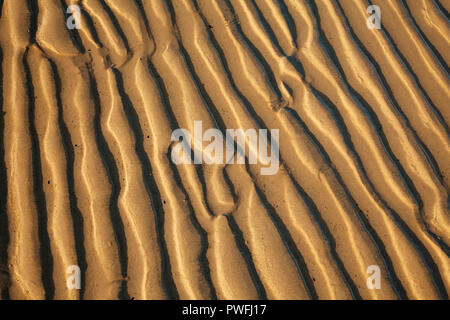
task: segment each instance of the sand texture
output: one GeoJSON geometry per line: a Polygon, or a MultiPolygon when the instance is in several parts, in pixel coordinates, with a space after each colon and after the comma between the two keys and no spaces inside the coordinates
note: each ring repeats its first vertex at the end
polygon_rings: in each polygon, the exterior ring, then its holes
{"type": "Polygon", "coordinates": [[[177,0],[0,0],[0,298],[5,299],[447,299],[450,291],[450,45],[449,0],[177,0]],[[171,133],[180,127],[194,133],[194,121],[202,121],[203,130],[214,128],[226,133],[226,129],[279,130],[279,170],[273,175],[260,174],[263,164],[175,164],[170,155],[177,142],[171,141],[171,133]],[[366,8],[372,4],[381,7],[381,29],[368,29],[366,8]],[[67,268],[73,265],[80,267],[81,289],[67,287],[67,268]],[[66,24],[70,4],[80,6],[80,28],[69,29],[66,24]],[[380,267],[380,289],[367,286],[369,265],[380,267]]]}

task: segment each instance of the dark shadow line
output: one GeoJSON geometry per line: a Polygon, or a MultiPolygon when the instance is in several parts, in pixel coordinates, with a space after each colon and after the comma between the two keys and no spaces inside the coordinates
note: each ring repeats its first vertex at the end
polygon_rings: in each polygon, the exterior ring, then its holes
{"type": "MultiPolygon", "coordinates": [[[[378,64],[354,33],[342,8],[338,2],[337,4],[347,24],[347,28],[355,43],[359,48],[363,56],[365,56],[368,61],[372,66],[388,97],[392,105],[397,113],[414,136],[415,140],[425,157],[429,165],[433,171],[436,177],[447,191],[447,198],[449,198],[448,187],[443,178],[443,176],[437,162],[428,148],[420,138],[412,126],[409,120],[400,107],[393,94],[392,90],[388,84],[378,64]]],[[[439,239],[426,228],[432,238],[433,237],[442,250],[449,256],[450,250],[447,244],[439,239]]],[[[425,226],[426,222],[424,222],[425,226]]]]}
{"type": "MultiPolygon", "coordinates": [[[[201,239],[201,243],[202,247],[198,259],[200,265],[204,276],[209,286],[212,299],[217,299],[217,295],[211,279],[209,264],[206,254],[209,246],[207,234],[203,228],[202,228],[197,219],[188,194],[177,171],[168,154],[168,161],[175,179],[187,200],[187,204],[189,209],[189,216],[192,223],[197,232],[198,232],[201,239]]],[[[171,108],[171,104],[168,92],[163,80],[153,64],[150,58],[147,58],[147,63],[149,74],[154,80],[159,93],[164,110],[171,126],[172,131],[180,127],[171,108]]]]}
{"type": "Polygon", "coordinates": [[[393,288],[398,297],[402,299],[407,299],[406,292],[397,276],[392,262],[381,239],[362,212],[354,199],[348,189],[340,175],[335,168],[331,160],[323,147],[299,116],[296,111],[290,108],[286,108],[286,109],[298,123],[317,150],[321,156],[323,160],[331,170],[344,191],[346,197],[352,207],[353,211],[360,222],[364,230],[367,234],[374,245],[387,271],[387,274],[393,288]]]}
{"type": "Polygon", "coordinates": [[[0,0],[0,20],[2,16],[3,5],[4,3],[4,0],[0,0]]]}
{"type": "MultiPolygon", "coordinates": [[[[72,42],[77,50],[81,53],[85,53],[85,49],[80,36],[77,29],[76,28],[72,29],[67,28],[67,25],[64,25],[68,32],[72,42]]],[[[60,0],[60,1],[65,19],[64,20],[66,24],[68,18],[72,15],[71,13],[67,13],[67,9],[68,7],[65,0],[60,0]]]]}
{"type": "MultiPolygon", "coordinates": [[[[423,222],[423,202],[411,179],[407,174],[400,162],[393,153],[388,141],[382,129],[382,126],[377,116],[370,106],[356,90],[351,87],[341,66],[333,48],[329,42],[320,26],[320,18],[317,7],[313,1],[307,0],[316,21],[316,27],[318,34],[319,41],[324,50],[327,54],[330,60],[336,68],[341,79],[355,102],[366,115],[372,124],[377,133],[379,140],[388,156],[400,175],[401,179],[412,198],[415,201],[419,211],[419,217],[423,222]]],[[[441,297],[445,297],[447,294],[439,273],[438,272],[431,275],[436,288],[441,297]]],[[[439,245],[441,241],[427,227],[427,231],[431,238],[439,245]]],[[[430,262],[430,266],[434,264],[434,262],[430,262]]],[[[365,218],[362,214],[361,218],[365,218]]]]}
{"type": "MultiPolygon", "coordinates": [[[[216,106],[207,92],[196,71],[189,54],[185,48],[183,43],[179,36],[177,36],[178,45],[189,72],[205,107],[209,114],[216,128],[218,128],[225,137],[226,131],[226,126],[216,106]]],[[[214,215],[213,211],[211,208],[207,196],[207,192],[206,181],[203,174],[202,167],[196,164],[195,168],[200,182],[202,186],[202,192],[206,207],[209,214],[212,218],[214,215]]],[[[166,5],[170,14],[173,25],[179,35],[175,12],[171,0],[165,0],[166,5]]]]}
{"type": "Polygon", "coordinates": [[[129,295],[127,291],[128,254],[126,236],[123,223],[118,206],[118,199],[121,191],[120,178],[114,157],[107,143],[102,131],[101,124],[101,104],[98,92],[96,79],[88,64],[86,64],[87,71],[89,75],[89,82],[91,98],[93,102],[95,111],[93,124],[97,147],[109,180],[111,188],[111,192],[109,204],[109,211],[115,239],[117,245],[122,277],[120,290],[118,295],[118,299],[129,300],[129,295]]]}
{"type": "Polygon", "coordinates": [[[80,8],[80,11],[86,20],[89,31],[94,41],[99,48],[103,48],[104,46],[100,39],[96,30],[94,21],[93,20],[89,14],[85,9],[82,4],[82,3],[79,4],[80,8]]]}
{"type": "Polygon", "coordinates": [[[111,9],[106,3],[104,0],[99,0],[100,3],[103,8],[109,17],[117,33],[121,39],[126,49],[127,53],[129,53],[130,49],[128,41],[125,34],[122,29],[118,20],[111,9]]]}
{"type": "MultiPolygon", "coordinates": [[[[244,105],[247,111],[253,119],[257,122],[260,127],[264,128],[266,127],[262,119],[258,116],[248,100],[247,99],[238,88],[234,81],[227,63],[224,53],[222,49],[215,38],[212,32],[206,27],[211,42],[216,51],[219,56],[222,66],[226,72],[227,77],[234,91],[238,97],[244,105]]],[[[358,298],[359,294],[355,286],[352,287],[352,280],[344,276],[349,273],[343,267],[338,265],[340,271],[344,278],[343,279],[345,283],[349,285],[349,289],[352,295],[356,298],[358,298]]],[[[209,24],[206,19],[201,12],[196,0],[193,0],[194,5],[198,13],[206,26],[209,24]]],[[[299,73],[304,79],[304,73],[302,65],[298,66],[294,66],[299,73]]],[[[290,59],[291,63],[297,64],[296,63],[300,64],[299,61],[291,61],[290,59]]],[[[295,179],[288,173],[291,180],[295,181],[295,179]]],[[[319,226],[323,230],[323,226],[319,226]]],[[[333,250],[331,246],[329,250],[333,250]]],[[[279,162],[284,163],[282,160],[279,162]]],[[[318,223],[317,219],[314,220],[318,223]]],[[[337,259],[339,257],[336,255],[337,259]]]]}
{"type": "MultiPolygon", "coordinates": [[[[259,127],[266,128],[264,122],[257,114],[247,99],[239,89],[235,83],[230,70],[222,48],[220,46],[214,35],[208,27],[208,22],[205,17],[202,13],[198,4],[196,0],[192,0],[193,4],[204,24],[206,30],[209,36],[209,39],[212,45],[219,57],[223,68],[224,68],[227,77],[233,90],[245,107],[250,116],[255,120],[259,127]]],[[[304,73],[303,68],[298,60],[294,61],[289,60],[304,79],[304,73]]],[[[349,289],[356,298],[359,294],[354,289],[350,288],[349,289]]],[[[344,275],[347,273],[345,269],[341,269],[341,274],[344,275]]],[[[250,176],[252,176],[249,170],[248,166],[245,167],[250,176]]],[[[347,279],[343,278],[345,283],[350,284],[347,279]]],[[[280,159],[280,162],[284,165],[283,159],[280,159]]],[[[295,181],[292,177],[288,172],[290,178],[295,181]]]]}
{"type": "Polygon", "coordinates": [[[404,122],[407,127],[411,132],[426,158],[430,166],[434,172],[438,180],[445,186],[445,182],[443,181],[441,172],[437,163],[435,159],[427,147],[423,142],[418,135],[416,131],[412,126],[408,118],[401,108],[394,95],[392,90],[387,81],[379,65],[374,58],[360,40],[354,32],[346,16],[344,11],[339,2],[335,2],[341,13],[346,23],[346,27],[352,38],[354,42],[361,52],[361,53],[368,61],[372,66],[380,82],[392,105],[397,113],[404,122]]]}
{"type": "Polygon", "coordinates": [[[289,231],[282,220],[276,212],[275,208],[271,205],[267,199],[265,194],[259,188],[255,183],[254,185],[255,189],[258,196],[261,201],[279,234],[282,241],[284,245],[292,259],[301,278],[305,289],[308,295],[311,300],[317,300],[318,298],[314,284],[309,272],[307,265],[301,253],[297,247],[289,231]]]}
{"type": "MultiPolygon", "coordinates": [[[[248,100],[238,88],[234,80],[223,50],[214,35],[208,27],[209,24],[202,12],[200,10],[197,0],[192,0],[194,6],[203,22],[211,43],[218,56],[221,63],[222,68],[225,70],[225,74],[233,90],[237,96],[239,100],[243,103],[249,116],[255,120],[259,124],[263,122],[262,120],[256,113],[248,100]]],[[[225,134],[227,133],[222,129],[222,133],[225,134]]]]}
{"type": "Polygon", "coordinates": [[[185,188],[181,178],[176,167],[173,163],[170,155],[171,151],[170,149],[167,155],[167,159],[173,175],[174,179],[177,183],[177,185],[181,190],[186,199],[186,204],[189,210],[189,217],[192,224],[198,233],[200,237],[201,246],[201,250],[199,254],[198,259],[202,273],[208,285],[210,292],[210,296],[212,300],[218,300],[216,290],[213,284],[211,276],[211,272],[208,259],[207,258],[207,253],[209,246],[208,236],[207,232],[203,229],[195,215],[195,211],[193,207],[188,193],[185,188]]]}
{"type": "Polygon", "coordinates": [[[313,200],[299,184],[296,180],[290,177],[290,179],[294,185],[298,193],[301,197],[305,203],[311,216],[319,227],[320,230],[329,247],[330,254],[338,269],[351,295],[354,300],[361,300],[362,298],[360,294],[357,286],[352,279],[343,262],[336,250],[336,243],[335,239],[326,222],[323,218],[321,214],[313,200]]]}
{"type": "Polygon", "coordinates": [[[45,193],[43,187],[42,165],[40,155],[40,147],[38,135],[35,123],[35,93],[30,69],[27,58],[30,49],[26,49],[22,59],[26,80],[25,84],[28,103],[28,116],[31,147],[32,167],[32,173],[33,189],[37,215],[40,259],[41,257],[42,275],[42,281],[45,292],[45,300],[53,299],[55,291],[53,279],[53,270],[54,268],[49,235],[47,230],[48,224],[48,216],[45,193]]]}
{"type": "Polygon", "coordinates": [[[166,242],[164,236],[164,218],[165,214],[163,208],[158,187],[155,180],[152,167],[143,146],[144,136],[137,113],[128,95],[125,91],[122,74],[119,70],[113,67],[112,70],[114,74],[118,91],[121,99],[122,105],[130,127],[135,139],[135,151],[141,165],[143,180],[154,214],[155,225],[157,242],[160,250],[161,260],[162,284],[169,299],[177,298],[177,294],[172,275],[170,261],[166,242]]]}
{"type": "Polygon", "coordinates": [[[151,40],[152,38],[153,40],[153,36],[151,32],[148,19],[146,15],[145,10],[143,6],[142,0],[134,0],[135,5],[137,8],[144,22],[144,24],[147,34],[151,40]]]}
{"type": "MultiPolygon", "coordinates": [[[[0,46],[0,273],[3,272],[7,273],[7,282],[4,287],[0,287],[0,299],[9,300],[9,287],[11,283],[10,278],[8,264],[8,249],[10,238],[8,227],[9,226],[7,210],[8,186],[8,181],[5,154],[5,117],[3,91],[3,51],[0,46]]],[[[0,19],[1,17],[1,8],[3,4],[3,0],[0,3],[0,19]]]]}
{"type": "Polygon", "coordinates": [[[277,0],[279,6],[283,16],[289,29],[293,42],[294,43],[296,48],[298,48],[298,45],[297,41],[298,37],[296,25],[294,20],[289,12],[288,8],[283,0],[277,0]]]}
{"type": "Polygon", "coordinates": [[[440,53],[439,52],[427,37],[417,23],[412,14],[405,0],[400,0],[400,2],[406,11],[408,15],[408,17],[412,23],[414,27],[414,28],[420,36],[422,40],[425,44],[430,50],[434,56],[438,63],[447,75],[447,78],[450,78],[449,73],[449,68],[447,64],[440,53]]]}
{"type": "Polygon", "coordinates": [[[28,32],[29,34],[29,41],[31,44],[36,43],[36,35],[38,26],[38,22],[39,8],[37,0],[27,0],[27,5],[30,12],[30,19],[28,32]]]}
{"type": "MultiPolygon", "coordinates": [[[[278,87],[275,76],[268,63],[265,59],[261,53],[256,47],[248,38],[243,31],[239,23],[234,24],[236,30],[240,37],[247,46],[250,52],[251,52],[255,59],[261,67],[265,74],[270,87],[275,95],[277,96],[277,100],[282,100],[282,95],[278,87]]],[[[229,0],[223,0],[230,11],[233,15],[237,22],[237,16],[231,3],[229,0]]]]}
{"type": "MultiPolygon", "coordinates": [[[[448,125],[445,121],[440,111],[434,104],[432,100],[427,93],[419,80],[419,77],[414,73],[413,69],[408,61],[397,46],[394,41],[387,29],[381,25],[380,31],[383,33],[392,49],[400,61],[406,69],[419,89],[420,92],[423,96],[425,100],[427,105],[431,110],[437,119],[441,124],[446,132],[448,137],[450,137],[450,130],[448,125]]],[[[365,0],[370,5],[372,4],[371,0],[365,0]]]]}
{"type": "Polygon", "coordinates": [[[438,10],[440,14],[441,14],[448,20],[450,20],[450,16],[448,12],[442,4],[437,0],[432,0],[433,2],[433,3],[438,10]]]}
{"type": "Polygon", "coordinates": [[[280,52],[281,55],[286,56],[286,55],[279,42],[272,28],[262,12],[255,1],[256,0],[250,0],[250,1],[252,5],[255,9],[257,16],[261,23],[267,35],[276,49],[276,50],[280,52]]]}
{"type": "Polygon", "coordinates": [[[267,296],[265,288],[259,276],[257,271],[253,260],[252,255],[247,245],[243,234],[235,220],[232,215],[225,215],[230,229],[234,237],[237,246],[240,253],[246,264],[247,268],[256,290],[260,300],[267,300],[267,296]]]}
{"type": "Polygon", "coordinates": [[[381,123],[376,114],[367,102],[349,83],[333,48],[327,39],[323,31],[320,27],[320,19],[315,4],[309,0],[308,2],[311,6],[313,12],[317,23],[317,28],[319,35],[319,42],[336,68],[340,77],[351,96],[358,106],[366,115],[372,124],[383,147],[386,153],[397,170],[405,187],[412,198],[415,201],[419,211],[419,215],[418,220],[422,222],[426,227],[427,231],[432,239],[442,248],[444,252],[449,252],[448,246],[444,243],[434,234],[430,230],[423,216],[423,203],[419,193],[415,187],[411,179],[408,175],[400,162],[393,152],[389,144],[388,140],[383,131],[381,123]]]}
{"type": "Polygon", "coordinates": [[[87,268],[86,254],[84,244],[85,240],[84,233],[84,220],[77,203],[78,202],[75,190],[74,165],[74,150],[70,133],[64,120],[64,109],[61,96],[62,88],[61,80],[59,74],[56,64],[52,60],[48,58],[50,64],[52,69],[55,86],[55,92],[58,110],[58,124],[61,137],[61,142],[63,146],[66,159],[66,174],[68,186],[69,200],[71,217],[72,217],[75,246],[75,248],[77,255],[77,265],[79,266],[81,273],[81,280],[80,299],[82,299],[85,291],[85,276],[87,268]]]}

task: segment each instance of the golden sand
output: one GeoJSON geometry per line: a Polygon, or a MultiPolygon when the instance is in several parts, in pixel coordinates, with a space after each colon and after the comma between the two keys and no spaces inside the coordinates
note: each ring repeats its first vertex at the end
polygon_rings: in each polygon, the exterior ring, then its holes
{"type": "Polygon", "coordinates": [[[450,288],[450,131],[450,82],[449,77],[450,47],[449,0],[372,0],[381,10],[381,30],[366,27],[368,1],[359,0],[30,0],[0,0],[0,292],[3,299],[358,299],[447,299],[450,288]],[[175,165],[170,158],[172,148],[171,133],[179,127],[194,132],[193,121],[202,121],[204,129],[279,129],[279,171],[273,175],[260,175],[260,165],[224,164],[175,165]],[[80,29],[67,29],[68,5],[78,5],[81,10],[80,29]],[[81,290],[67,287],[67,268],[74,265],[81,269],[81,290]],[[374,264],[380,268],[380,289],[369,288],[367,269],[374,264]]]}

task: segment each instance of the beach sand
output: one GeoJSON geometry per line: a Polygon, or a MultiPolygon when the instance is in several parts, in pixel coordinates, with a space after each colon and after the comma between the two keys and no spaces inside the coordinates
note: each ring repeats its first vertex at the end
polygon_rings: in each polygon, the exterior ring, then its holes
{"type": "Polygon", "coordinates": [[[450,46],[449,0],[371,0],[381,11],[381,29],[371,29],[366,25],[368,1],[362,0],[0,0],[0,293],[1,299],[448,299],[450,288],[450,82],[449,78],[450,46]],[[170,157],[175,144],[170,134],[180,127],[194,133],[194,121],[202,121],[203,130],[215,128],[224,133],[229,129],[279,130],[279,169],[274,175],[261,175],[262,164],[175,164],[170,157]],[[80,289],[68,287],[69,266],[79,266],[80,289]],[[379,289],[369,286],[372,265],[379,268],[379,289]],[[76,4],[80,10],[80,18],[66,10],[76,4]],[[72,18],[80,24],[70,30],[66,21],[72,18]]]}

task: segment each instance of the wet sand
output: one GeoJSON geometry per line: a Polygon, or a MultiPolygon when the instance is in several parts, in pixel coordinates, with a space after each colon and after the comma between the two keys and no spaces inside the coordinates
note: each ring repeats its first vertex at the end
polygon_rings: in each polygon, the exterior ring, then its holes
{"type": "Polygon", "coordinates": [[[4,299],[447,299],[450,288],[450,85],[449,76],[450,48],[449,0],[372,0],[381,10],[381,30],[367,28],[367,1],[347,0],[82,0],[1,0],[0,5],[0,293],[4,299]],[[261,175],[261,164],[174,164],[170,157],[174,144],[170,134],[179,127],[194,132],[194,121],[202,121],[203,129],[279,129],[279,171],[273,175],[261,175]],[[73,264],[81,268],[81,290],[68,289],[66,269],[73,264]],[[81,12],[80,29],[67,29],[68,5],[79,5],[81,12]],[[380,289],[369,289],[367,268],[372,265],[380,266],[380,289]]]}

